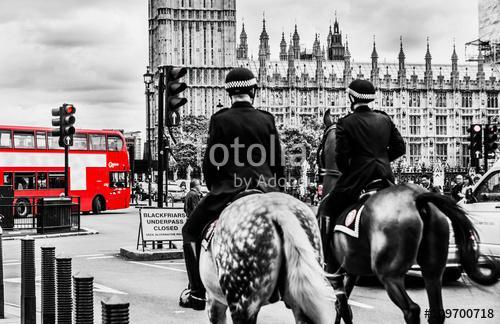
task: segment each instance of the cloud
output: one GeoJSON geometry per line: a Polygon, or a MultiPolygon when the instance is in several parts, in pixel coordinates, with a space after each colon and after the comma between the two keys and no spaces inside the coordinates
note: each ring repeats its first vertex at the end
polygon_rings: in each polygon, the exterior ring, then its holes
{"type": "Polygon", "coordinates": [[[139,1],[124,2],[115,0],[107,1],[88,0],[84,1],[68,0],[54,1],[21,0],[14,6],[24,10],[14,10],[7,3],[0,3],[0,33],[3,37],[0,52],[0,109],[8,111],[2,115],[2,123],[50,126],[50,109],[66,102],[74,103],[77,107],[77,126],[87,128],[120,128],[136,130],[144,129],[144,86],[142,78],[148,58],[147,33],[147,4],[139,1]]]}
{"type": "MultiPolygon", "coordinates": [[[[88,128],[122,128],[128,130],[145,130],[144,86],[142,76],[148,63],[148,38],[147,1],[99,0],[16,0],[14,6],[12,1],[0,1],[0,34],[2,38],[0,49],[0,107],[2,124],[50,125],[50,109],[68,101],[77,105],[77,126],[88,128]]],[[[380,60],[395,61],[399,50],[399,36],[403,36],[407,62],[423,63],[426,49],[426,37],[430,36],[430,47],[434,63],[449,63],[455,36],[460,63],[464,63],[463,44],[477,37],[477,5],[476,1],[434,0],[411,1],[407,0],[356,0],[334,1],[326,0],[304,1],[280,0],[237,0],[237,37],[244,18],[251,53],[257,58],[258,40],[262,27],[262,14],[265,9],[266,28],[270,37],[271,55],[275,60],[278,56],[282,31],[287,42],[296,22],[303,46],[311,50],[315,32],[320,34],[321,44],[325,46],[329,25],[333,22],[336,10],[343,36],[348,35],[352,57],[358,62],[370,60],[374,33],[380,60]]]]}

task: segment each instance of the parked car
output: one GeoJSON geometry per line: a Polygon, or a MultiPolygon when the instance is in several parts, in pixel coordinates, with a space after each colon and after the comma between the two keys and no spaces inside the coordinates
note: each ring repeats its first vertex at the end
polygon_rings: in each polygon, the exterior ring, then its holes
{"type": "Polygon", "coordinates": [[[476,184],[466,193],[466,197],[462,199],[459,203],[468,213],[468,215],[478,232],[480,239],[480,249],[481,253],[496,259],[500,262],[500,161],[499,159],[488,172],[484,174],[476,184]]]}

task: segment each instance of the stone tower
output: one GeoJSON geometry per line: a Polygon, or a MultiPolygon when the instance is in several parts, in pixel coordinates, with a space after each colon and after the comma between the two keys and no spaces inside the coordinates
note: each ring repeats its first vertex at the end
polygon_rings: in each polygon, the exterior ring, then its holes
{"type": "MultiPolygon", "coordinates": [[[[158,68],[165,65],[183,66],[188,68],[188,73],[183,80],[189,87],[182,94],[189,100],[180,113],[188,115],[205,115],[210,116],[216,109],[216,105],[220,102],[225,106],[229,106],[229,99],[224,90],[224,84],[225,76],[230,69],[236,65],[237,42],[236,31],[236,0],[148,0],[149,42],[149,66],[158,79],[158,68]]],[[[151,96],[152,110],[152,125],[157,122],[157,101],[158,95],[155,87],[155,93],[151,96]]],[[[153,148],[157,147],[153,142],[153,148]]]]}
{"type": "Polygon", "coordinates": [[[339,25],[336,15],[333,28],[333,33],[330,25],[329,33],[327,39],[327,46],[328,60],[339,61],[343,61],[345,53],[345,48],[342,43],[342,35],[340,31],[339,25]]]}

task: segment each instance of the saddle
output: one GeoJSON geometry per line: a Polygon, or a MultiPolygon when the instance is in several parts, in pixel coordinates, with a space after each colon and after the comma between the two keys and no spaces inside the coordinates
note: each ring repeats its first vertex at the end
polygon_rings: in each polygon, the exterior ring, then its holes
{"type": "Polygon", "coordinates": [[[342,232],[353,237],[358,238],[359,236],[359,224],[360,220],[366,201],[373,195],[379,191],[393,185],[390,181],[381,179],[376,179],[365,186],[356,202],[348,207],[337,219],[335,224],[334,231],[342,232]]]}
{"type": "MultiPolygon", "coordinates": [[[[216,219],[209,223],[205,226],[202,232],[202,240],[201,245],[205,250],[206,251],[209,247],[215,231],[219,217],[216,218],[216,219]]],[[[236,195],[228,204],[228,205],[237,200],[246,196],[257,194],[261,194],[265,192],[259,189],[250,189],[241,192],[236,195]]]]}

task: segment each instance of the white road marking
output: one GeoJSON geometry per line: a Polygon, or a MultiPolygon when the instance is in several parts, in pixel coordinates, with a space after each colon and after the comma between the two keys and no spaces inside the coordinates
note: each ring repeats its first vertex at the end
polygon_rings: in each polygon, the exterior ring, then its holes
{"type": "Polygon", "coordinates": [[[174,311],[174,313],[178,314],[185,313],[185,311],[179,310],[178,311],[174,311]]]}
{"type": "Polygon", "coordinates": [[[78,255],[74,256],[74,258],[78,258],[93,257],[104,256],[104,254],[89,254],[85,255],[78,255]]]}
{"type": "Polygon", "coordinates": [[[20,260],[17,259],[6,259],[8,260],[3,260],[3,262],[16,262],[20,260]]]}
{"type": "Polygon", "coordinates": [[[128,293],[113,289],[109,287],[96,283],[94,283],[94,292],[108,293],[112,294],[116,294],[127,295],[128,293]]]}
{"type": "Polygon", "coordinates": [[[149,264],[140,262],[132,261],[128,261],[131,263],[145,266],[162,269],[167,270],[169,270],[179,272],[186,272],[186,270],[174,268],[166,267],[161,266],[153,264],[149,264]]]}
{"type": "Polygon", "coordinates": [[[348,302],[348,304],[362,308],[369,309],[373,309],[374,307],[363,303],[357,302],[353,300],[349,299],[348,302]]]}
{"type": "Polygon", "coordinates": [[[4,266],[21,265],[20,264],[22,263],[20,262],[17,262],[13,263],[5,263],[4,266]]]}
{"type": "Polygon", "coordinates": [[[178,262],[158,262],[154,264],[159,265],[185,265],[185,264],[183,261],[182,263],[178,262]]]}
{"type": "Polygon", "coordinates": [[[88,260],[103,259],[105,259],[116,258],[113,256],[99,256],[95,257],[90,257],[86,259],[88,260]]]}
{"type": "MultiPolygon", "coordinates": [[[[94,285],[94,292],[107,293],[112,294],[116,294],[127,295],[128,293],[114,289],[104,285],[97,283],[94,282],[93,287],[94,285]]],[[[7,282],[20,284],[21,283],[21,279],[22,278],[19,277],[15,278],[10,278],[4,279],[4,282],[7,282]]],[[[35,279],[35,285],[37,286],[41,286],[41,276],[36,276],[35,279]]]]}

